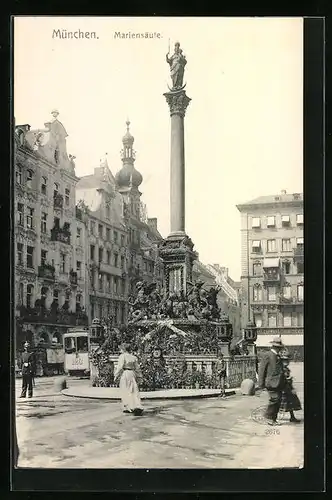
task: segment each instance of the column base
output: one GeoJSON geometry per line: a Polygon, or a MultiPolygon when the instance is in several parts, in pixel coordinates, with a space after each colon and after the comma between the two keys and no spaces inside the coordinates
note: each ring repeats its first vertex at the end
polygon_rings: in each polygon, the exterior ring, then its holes
{"type": "Polygon", "coordinates": [[[167,238],[168,239],[170,239],[182,237],[186,237],[188,235],[184,232],[186,231],[175,231],[171,232],[167,238]]]}

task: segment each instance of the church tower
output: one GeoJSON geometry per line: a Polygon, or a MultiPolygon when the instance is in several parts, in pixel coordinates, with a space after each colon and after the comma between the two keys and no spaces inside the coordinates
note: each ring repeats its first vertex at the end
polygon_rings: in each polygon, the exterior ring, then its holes
{"type": "Polygon", "coordinates": [[[118,190],[123,196],[124,202],[125,204],[127,217],[133,218],[139,221],[140,217],[140,201],[141,193],[138,188],[142,182],[143,178],[140,172],[134,167],[136,153],[133,147],[134,139],[129,130],[130,123],[128,119],[126,123],[127,131],[122,140],[123,146],[121,153],[122,166],[121,170],[117,172],[115,179],[118,190]]]}

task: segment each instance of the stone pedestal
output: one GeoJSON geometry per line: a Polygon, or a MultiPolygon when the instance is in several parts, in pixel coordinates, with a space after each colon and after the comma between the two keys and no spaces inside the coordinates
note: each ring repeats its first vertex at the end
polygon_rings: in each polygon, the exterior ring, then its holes
{"type": "Polygon", "coordinates": [[[159,246],[159,254],[163,261],[164,265],[165,292],[187,293],[187,282],[192,282],[192,269],[194,260],[198,259],[198,254],[193,249],[194,245],[189,237],[185,236],[180,237],[170,236],[159,246]]]}
{"type": "Polygon", "coordinates": [[[187,97],[185,90],[173,91],[165,93],[164,95],[169,106],[171,119],[171,154],[170,191],[171,223],[171,231],[170,236],[185,236],[185,162],[184,139],[184,118],[187,107],[191,99],[187,97]]]}

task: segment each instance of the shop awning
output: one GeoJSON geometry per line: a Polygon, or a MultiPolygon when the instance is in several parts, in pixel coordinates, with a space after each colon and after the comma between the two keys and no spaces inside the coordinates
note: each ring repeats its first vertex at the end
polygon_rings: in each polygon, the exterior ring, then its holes
{"type": "Polygon", "coordinates": [[[265,258],[263,264],[263,268],[279,268],[280,266],[280,262],[279,258],[265,258]]]}

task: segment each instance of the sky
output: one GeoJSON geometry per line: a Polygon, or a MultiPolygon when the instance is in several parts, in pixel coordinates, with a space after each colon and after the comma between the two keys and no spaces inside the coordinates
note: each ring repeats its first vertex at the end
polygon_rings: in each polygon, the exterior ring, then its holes
{"type": "Polygon", "coordinates": [[[106,153],[111,171],[115,174],[121,168],[120,151],[128,117],[137,153],[135,166],[144,177],[140,189],[149,217],[157,217],[159,230],[165,238],[170,232],[170,118],[168,106],[163,95],[171,84],[168,65],[165,60],[169,45],[172,54],[175,41],[179,41],[188,61],[185,71],[186,92],[191,99],[185,118],[186,232],[192,239],[203,263],[216,263],[229,268],[230,277],[239,281],[241,272],[240,217],[236,205],[263,195],[276,194],[285,189],[289,193],[303,191],[303,18],[192,18],[152,17],[148,18],[94,17],[16,17],[14,25],[14,113],[16,124],[30,124],[32,128],[40,128],[51,118],[51,111],[56,108],[68,134],[67,152],[76,156],[76,175],[81,176],[92,173],[106,153]],[[53,30],[96,32],[97,39],[53,39],[53,30]],[[160,33],[160,38],[115,38],[115,32],[134,33],[160,33]]]}

